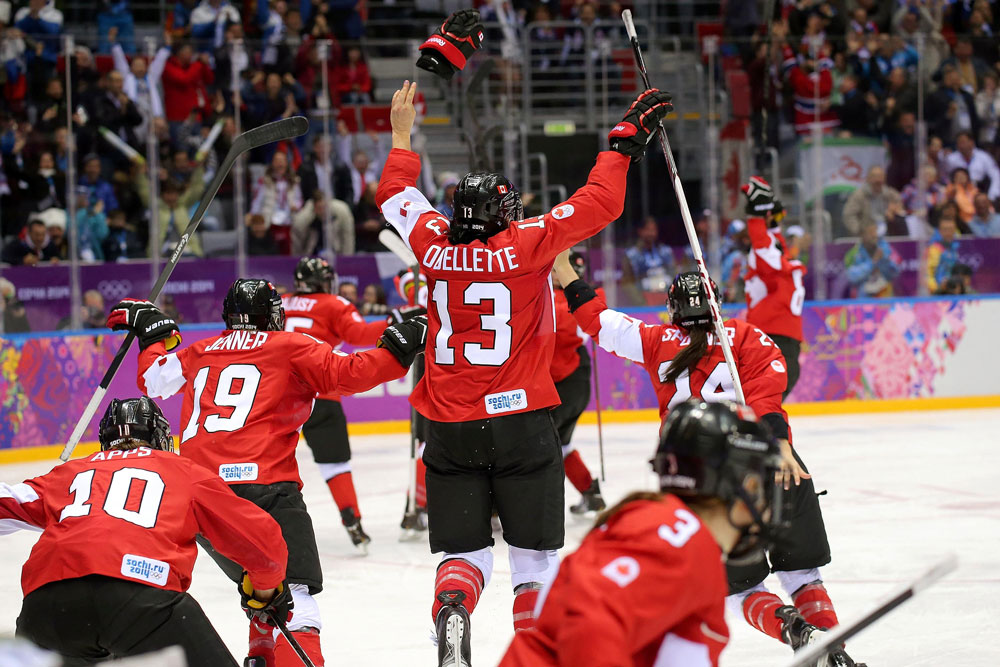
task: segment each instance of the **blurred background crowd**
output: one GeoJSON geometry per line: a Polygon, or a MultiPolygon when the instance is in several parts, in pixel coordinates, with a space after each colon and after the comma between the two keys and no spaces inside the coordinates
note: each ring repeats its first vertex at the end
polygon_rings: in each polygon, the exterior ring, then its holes
{"type": "MultiPolygon", "coordinates": [[[[420,75],[422,89],[414,145],[426,160],[420,186],[447,216],[456,183],[472,162],[506,172],[521,188],[528,214],[540,212],[579,186],[572,162],[589,163],[606,129],[638,87],[618,15],[623,7],[633,7],[650,56],[653,83],[674,93],[677,116],[668,124],[711,263],[728,300],[740,303],[748,240],[741,210],[727,204],[752,172],[774,181],[788,212],[783,229],[792,253],[811,270],[810,297],[997,292],[980,270],[990,254],[966,241],[1000,237],[1000,40],[1000,6],[989,0],[730,0],[716,1],[475,0],[487,23],[489,55],[448,84],[420,75]],[[826,191],[821,167],[804,174],[813,159],[848,161],[850,186],[826,191]],[[584,139],[586,160],[565,157],[580,144],[555,144],[558,137],[584,139]],[[852,145],[876,149],[876,159],[854,159],[852,145]],[[844,294],[830,294],[827,277],[839,275],[844,294]],[[900,288],[900,275],[909,269],[919,278],[900,288]]],[[[388,99],[402,78],[415,78],[415,46],[459,3],[448,0],[153,0],[0,1],[0,230],[3,267],[146,261],[158,266],[176,242],[236,134],[291,114],[308,116],[312,130],[303,139],[257,149],[228,178],[186,251],[192,260],[239,256],[245,269],[255,256],[326,254],[332,258],[384,251],[376,236],[384,224],[373,198],[388,145],[388,99]]],[[[674,274],[691,263],[660,157],[652,155],[633,172],[626,215],[604,239],[605,280],[618,283],[622,303],[659,303],[674,274]]],[[[67,325],[84,326],[101,293],[77,285],[67,325]]],[[[347,299],[385,305],[385,284],[344,284],[347,299]]],[[[5,303],[17,305],[16,286],[5,280],[5,303]]]]}

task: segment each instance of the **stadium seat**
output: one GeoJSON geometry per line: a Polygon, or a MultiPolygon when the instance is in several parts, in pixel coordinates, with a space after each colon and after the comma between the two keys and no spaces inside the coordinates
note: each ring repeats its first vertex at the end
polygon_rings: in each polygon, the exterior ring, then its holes
{"type": "Polygon", "coordinates": [[[363,128],[365,132],[391,132],[390,113],[391,107],[386,105],[366,105],[361,107],[361,113],[363,128]]]}
{"type": "Polygon", "coordinates": [[[342,105],[338,111],[338,120],[343,120],[345,123],[349,132],[353,134],[359,132],[360,126],[359,122],[358,107],[357,105],[342,105]]]}

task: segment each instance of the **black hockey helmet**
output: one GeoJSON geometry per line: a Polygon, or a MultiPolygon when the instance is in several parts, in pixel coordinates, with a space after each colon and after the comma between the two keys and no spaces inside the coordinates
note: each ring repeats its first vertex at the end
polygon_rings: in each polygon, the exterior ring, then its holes
{"type": "Polygon", "coordinates": [[[333,293],[333,285],[336,275],[333,268],[325,259],[318,257],[302,257],[297,264],[294,277],[296,291],[304,293],[314,293],[318,292],[333,293]]]}
{"type": "MultiPolygon", "coordinates": [[[[701,274],[697,272],[686,272],[676,275],[668,291],[666,303],[669,308],[672,324],[689,329],[695,327],[707,328],[712,326],[710,306],[703,284],[701,274]]],[[[710,279],[711,286],[717,300],[721,305],[721,298],[719,290],[714,281],[710,279]]]]}
{"type": "Polygon", "coordinates": [[[125,399],[113,399],[107,409],[99,424],[99,440],[102,451],[132,449],[142,446],[173,452],[174,447],[169,424],[155,402],[146,397],[125,399]]]}
{"type": "Polygon", "coordinates": [[[237,279],[230,288],[223,302],[223,319],[227,329],[240,330],[279,331],[284,330],[285,314],[280,297],[271,283],[262,279],[237,279]]]}
{"type": "Polygon", "coordinates": [[[455,190],[453,219],[450,226],[449,239],[454,244],[467,243],[476,239],[485,240],[507,228],[511,222],[517,221],[523,218],[523,209],[519,192],[507,178],[500,174],[487,172],[471,172],[461,179],[455,190]]]}
{"type": "Polygon", "coordinates": [[[718,498],[731,507],[738,500],[742,500],[765,536],[785,520],[783,487],[774,480],[782,464],[780,448],[766,424],[760,421],[750,408],[728,401],[710,403],[696,399],[690,399],[672,408],[661,428],[659,445],[650,465],[658,476],[661,491],[694,498],[718,498]]]}
{"type": "Polygon", "coordinates": [[[586,279],[587,269],[587,261],[585,255],[579,252],[574,252],[570,254],[569,260],[570,264],[580,279],[586,279]]]}

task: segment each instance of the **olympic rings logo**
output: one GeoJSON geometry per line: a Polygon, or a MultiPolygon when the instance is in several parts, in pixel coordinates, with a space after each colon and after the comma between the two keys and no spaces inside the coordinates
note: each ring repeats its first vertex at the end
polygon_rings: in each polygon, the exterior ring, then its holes
{"type": "Polygon", "coordinates": [[[117,302],[131,295],[134,286],[130,280],[105,280],[98,283],[97,288],[107,302],[117,302]]]}

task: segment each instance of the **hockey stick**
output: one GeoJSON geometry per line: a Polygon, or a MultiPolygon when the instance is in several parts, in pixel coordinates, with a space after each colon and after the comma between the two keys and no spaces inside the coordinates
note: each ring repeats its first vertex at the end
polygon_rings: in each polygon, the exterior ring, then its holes
{"type": "MultiPolygon", "coordinates": [[[[719,305],[711,286],[711,282],[684,192],[683,187],[670,146],[665,129],[661,120],[657,132],[675,193],[691,248],[704,284],[710,307],[716,337],[721,345],[727,366],[731,374],[736,395],[739,402],[745,405],[746,401],[728,337],[726,333],[719,305]]],[[[646,89],[651,88],[649,78],[639,45],[638,39],[630,10],[626,9],[621,14],[632,48],[636,64],[646,89]]]]}
{"type": "Polygon", "coordinates": [[[605,483],[605,468],[601,406],[600,389],[598,371],[597,364],[598,366],[597,348],[595,340],[591,336],[592,372],[594,385],[596,417],[597,423],[599,455],[601,481],[605,483]]]}
{"type": "Polygon", "coordinates": [[[825,633],[817,643],[809,645],[795,654],[793,658],[785,667],[801,667],[817,664],[818,660],[830,651],[835,649],[902,604],[938,581],[946,575],[956,569],[958,561],[955,555],[951,554],[853,623],[840,625],[825,633]]]}
{"type": "Polygon", "coordinates": [[[288,629],[286,623],[275,614],[273,610],[268,610],[267,613],[270,620],[284,637],[294,651],[300,659],[305,667],[316,667],[313,662],[297,640],[288,629]]]}
{"type": "MultiPolygon", "coordinates": [[[[199,204],[150,293],[147,300],[155,301],[177,264],[190,238],[200,223],[217,192],[238,158],[246,152],[263,145],[300,136],[308,131],[309,124],[306,118],[298,116],[276,121],[242,133],[234,141],[212,180],[205,189],[199,204]]],[[[136,336],[130,332],[120,346],[112,362],[77,423],[60,456],[61,461],[68,461],[96,412],[136,336]]]]}
{"type": "MultiPolygon", "coordinates": [[[[420,267],[415,255],[399,235],[388,229],[382,229],[378,236],[379,241],[413,271],[415,296],[419,290],[419,281],[420,267]]],[[[411,404],[410,409],[410,449],[409,480],[407,494],[407,510],[404,520],[412,513],[416,517],[417,439],[416,429],[417,415],[415,409],[411,404]]],[[[411,387],[411,393],[416,383],[415,374],[411,387]]]]}

